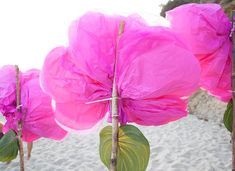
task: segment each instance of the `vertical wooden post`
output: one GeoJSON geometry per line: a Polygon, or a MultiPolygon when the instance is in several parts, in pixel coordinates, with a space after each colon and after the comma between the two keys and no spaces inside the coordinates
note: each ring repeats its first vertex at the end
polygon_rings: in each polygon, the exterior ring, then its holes
{"type": "Polygon", "coordinates": [[[119,125],[118,108],[118,97],[116,81],[116,70],[117,60],[119,55],[118,52],[119,40],[121,36],[124,31],[124,21],[121,21],[120,23],[118,37],[116,44],[115,51],[115,56],[114,71],[114,75],[112,91],[112,128],[112,147],[111,156],[110,171],[117,171],[117,158],[118,140],[118,131],[119,125]]]}
{"type": "Polygon", "coordinates": [[[231,29],[232,37],[232,90],[233,106],[233,117],[232,134],[232,171],[235,171],[235,36],[234,32],[235,24],[235,11],[232,11],[232,31],[231,29]]]}
{"type": "MultiPolygon", "coordinates": [[[[24,171],[24,158],[23,143],[21,138],[22,136],[22,120],[21,118],[18,122],[18,130],[17,135],[19,143],[19,147],[20,161],[20,171],[24,171]]],[[[15,66],[16,72],[16,104],[17,112],[22,113],[21,104],[21,93],[20,88],[21,90],[20,83],[20,77],[19,68],[16,64],[15,66]]]]}
{"type": "Polygon", "coordinates": [[[27,159],[29,160],[31,158],[31,154],[33,147],[33,142],[29,142],[28,144],[27,142],[27,159]]]}

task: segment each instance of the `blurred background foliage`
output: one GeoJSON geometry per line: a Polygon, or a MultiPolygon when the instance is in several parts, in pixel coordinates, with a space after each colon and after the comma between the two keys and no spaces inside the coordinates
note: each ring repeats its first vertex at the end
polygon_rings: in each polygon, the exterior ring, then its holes
{"type": "Polygon", "coordinates": [[[165,17],[167,11],[168,11],[175,8],[176,7],[177,7],[184,4],[193,3],[216,3],[220,4],[223,8],[225,12],[229,17],[232,10],[235,10],[235,0],[171,0],[166,3],[167,4],[162,4],[162,9],[160,15],[164,17],[165,17]]]}

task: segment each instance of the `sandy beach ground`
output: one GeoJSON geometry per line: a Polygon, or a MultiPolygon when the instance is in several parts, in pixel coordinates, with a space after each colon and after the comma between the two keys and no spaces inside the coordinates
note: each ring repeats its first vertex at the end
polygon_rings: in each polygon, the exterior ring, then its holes
{"type": "MultiPolygon", "coordinates": [[[[225,104],[212,103],[213,99],[201,92],[196,98],[206,99],[207,105],[203,102],[205,110],[199,109],[201,104],[196,100],[191,102],[191,108],[194,109],[194,115],[190,115],[176,122],[173,122],[166,125],[155,127],[148,127],[138,126],[150,142],[151,150],[150,160],[147,171],[227,171],[231,170],[231,139],[230,134],[221,124],[221,112],[213,115],[218,119],[210,119],[217,107],[223,108],[225,104]],[[204,118],[200,117],[203,112],[207,113],[204,118]],[[196,114],[197,110],[202,111],[198,115],[196,114]],[[206,117],[208,121],[202,120],[206,117]],[[211,110],[207,109],[211,107],[211,110]],[[209,113],[204,111],[210,111],[209,113]]],[[[99,154],[98,150],[99,146],[99,130],[88,134],[70,134],[61,142],[45,139],[41,139],[35,142],[31,159],[26,161],[26,171],[103,171],[107,170],[99,159],[99,154]]],[[[0,164],[0,171],[19,171],[19,163],[17,159],[8,164],[0,164]]]]}

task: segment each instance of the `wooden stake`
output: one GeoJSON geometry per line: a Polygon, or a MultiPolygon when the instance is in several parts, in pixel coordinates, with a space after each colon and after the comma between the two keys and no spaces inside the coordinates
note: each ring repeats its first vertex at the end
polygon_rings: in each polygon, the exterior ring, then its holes
{"type": "MultiPolygon", "coordinates": [[[[22,120],[21,118],[18,122],[18,130],[17,135],[19,143],[19,147],[20,161],[20,171],[24,171],[24,158],[23,143],[21,138],[22,136],[22,120]]],[[[17,112],[22,113],[21,104],[21,95],[20,88],[21,90],[20,83],[19,68],[16,64],[15,66],[16,72],[16,104],[17,112]]]]}
{"type": "Polygon", "coordinates": [[[33,142],[29,142],[28,144],[27,142],[27,159],[29,160],[31,158],[31,154],[33,147],[33,142]]]}
{"type": "Polygon", "coordinates": [[[121,36],[124,31],[124,21],[121,21],[119,27],[118,39],[117,40],[115,50],[115,56],[114,71],[114,75],[112,91],[112,149],[111,156],[110,171],[117,171],[117,158],[118,140],[118,130],[119,126],[118,107],[118,95],[116,85],[116,68],[118,56],[119,56],[118,51],[119,41],[121,36]]]}
{"type": "Polygon", "coordinates": [[[232,171],[235,171],[235,36],[234,32],[235,24],[235,11],[232,11],[232,31],[231,29],[232,37],[232,90],[233,106],[233,117],[232,134],[232,171]]]}

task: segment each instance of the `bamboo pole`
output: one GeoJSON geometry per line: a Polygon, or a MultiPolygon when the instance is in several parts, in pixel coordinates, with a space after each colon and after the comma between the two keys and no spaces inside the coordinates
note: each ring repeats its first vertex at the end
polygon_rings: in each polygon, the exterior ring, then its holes
{"type": "Polygon", "coordinates": [[[235,36],[234,32],[235,24],[235,11],[232,11],[232,31],[231,29],[232,37],[232,88],[233,92],[232,90],[233,106],[233,117],[232,134],[232,171],[235,171],[235,36]]]}
{"type": "Polygon", "coordinates": [[[119,55],[118,53],[119,39],[120,39],[122,34],[124,31],[124,21],[120,21],[118,36],[115,49],[115,56],[114,71],[114,75],[112,91],[112,128],[112,147],[111,156],[110,171],[117,171],[117,158],[118,140],[118,130],[119,126],[118,107],[118,96],[116,84],[116,70],[117,60],[119,55]]]}
{"type": "MultiPolygon", "coordinates": [[[[20,161],[20,171],[24,171],[24,158],[23,143],[21,138],[22,136],[22,120],[21,118],[18,122],[18,126],[17,135],[19,143],[19,147],[20,161]]],[[[20,83],[19,68],[16,64],[15,66],[16,72],[16,106],[17,112],[22,113],[21,104],[21,93],[20,88],[21,90],[20,83]]]]}

